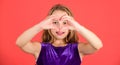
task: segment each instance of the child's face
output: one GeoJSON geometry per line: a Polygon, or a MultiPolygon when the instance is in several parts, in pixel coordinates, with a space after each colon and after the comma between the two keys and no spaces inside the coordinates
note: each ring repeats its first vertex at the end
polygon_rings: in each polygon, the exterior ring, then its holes
{"type": "Polygon", "coordinates": [[[66,12],[58,10],[54,11],[52,15],[58,16],[57,17],[57,19],[53,20],[53,25],[55,28],[56,29],[51,29],[51,32],[53,36],[57,39],[61,39],[62,40],[63,39],[68,35],[69,31],[67,27],[68,25],[67,21],[65,21],[61,20],[64,15],[68,15],[66,12]]]}

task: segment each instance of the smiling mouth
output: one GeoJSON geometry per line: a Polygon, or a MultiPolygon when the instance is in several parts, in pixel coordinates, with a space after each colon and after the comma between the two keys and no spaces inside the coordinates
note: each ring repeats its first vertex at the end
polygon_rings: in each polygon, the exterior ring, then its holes
{"type": "Polygon", "coordinates": [[[65,33],[66,32],[57,32],[56,31],[57,35],[61,35],[65,33]]]}

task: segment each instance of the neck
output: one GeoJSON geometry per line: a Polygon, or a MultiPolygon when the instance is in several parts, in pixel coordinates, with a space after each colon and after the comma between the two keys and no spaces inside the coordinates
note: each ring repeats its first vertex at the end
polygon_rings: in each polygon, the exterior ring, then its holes
{"type": "Polygon", "coordinates": [[[57,45],[65,44],[65,41],[63,40],[56,39],[58,40],[54,40],[54,44],[59,44],[57,45]]]}

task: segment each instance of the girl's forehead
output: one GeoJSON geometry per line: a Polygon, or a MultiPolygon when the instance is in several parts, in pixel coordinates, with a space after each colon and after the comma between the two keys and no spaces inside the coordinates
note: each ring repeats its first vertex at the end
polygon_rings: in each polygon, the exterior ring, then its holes
{"type": "Polygon", "coordinates": [[[65,11],[57,10],[53,12],[52,15],[56,15],[56,16],[60,17],[64,15],[68,15],[65,11]]]}

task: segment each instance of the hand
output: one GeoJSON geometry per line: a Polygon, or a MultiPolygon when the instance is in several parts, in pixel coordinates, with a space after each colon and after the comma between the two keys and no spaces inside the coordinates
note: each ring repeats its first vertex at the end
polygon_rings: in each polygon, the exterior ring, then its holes
{"type": "Polygon", "coordinates": [[[58,18],[54,15],[50,15],[52,16],[49,16],[41,22],[40,23],[40,27],[43,29],[55,29],[55,26],[53,25],[53,21],[58,18]]]}
{"type": "Polygon", "coordinates": [[[62,17],[62,21],[67,21],[68,24],[68,28],[71,30],[77,30],[77,28],[79,25],[80,24],[76,22],[73,17],[71,17],[67,15],[66,15],[62,17]]]}

